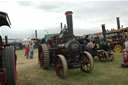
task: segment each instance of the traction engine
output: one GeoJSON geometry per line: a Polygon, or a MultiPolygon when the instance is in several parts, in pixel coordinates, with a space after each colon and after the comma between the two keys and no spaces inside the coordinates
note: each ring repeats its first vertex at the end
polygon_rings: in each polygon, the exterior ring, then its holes
{"type": "MultiPolygon", "coordinates": [[[[2,38],[0,35],[0,85],[17,85],[16,76],[16,61],[14,47],[8,45],[7,42],[7,37],[5,37],[5,41],[6,39],[5,43],[2,42],[2,38]]],[[[4,25],[7,26],[11,27],[10,26],[11,24],[7,13],[3,12],[0,12],[0,27],[4,25]]]]}
{"type": "Polygon", "coordinates": [[[56,74],[59,78],[65,78],[67,74],[67,70],[70,69],[79,68],[82,70],[80,71],[87,72],[92,72],[94,65],[92,56],[89,52],[83,51],[82,50],[81,45],[77,40],[76,42],[75,37],[73,33],[72,15],[72,11],[68,11],[64,14],[66,15],[67,23],[67,28],[65,27],[62,29],[59,35],[56,35],[48,39],[47,43],[45,44],[40,44],[39,49],[39,57],[38,55],[39,59],[40,67],[44,69],[46,69],[50,66],[48,65],[53,65],[55,66],[56,74]]]}
{"type": "Polygon", "coordinates": [[[98,46],[100,46],[100,50],[97,50],[99,57],[99,59],[101,62],[112,61],[114,60],[114,56],[110,46],[110,43],[107,41],[106,34],[105,24],[100,25],[102,26],[103,38],[102,42],[101,40],[100,42],[102,43],[98,46]]]}

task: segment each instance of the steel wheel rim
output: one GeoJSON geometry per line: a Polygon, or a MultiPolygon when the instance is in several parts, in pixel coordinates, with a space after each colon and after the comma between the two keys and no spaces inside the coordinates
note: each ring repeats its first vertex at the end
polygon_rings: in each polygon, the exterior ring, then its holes
{"type": "Polygon", "coordinates": [[[57,61],[55,65],[56,71],[57,76],[61,78],[63,78],[63,74],[64,73],[63,69],[64,71],[63,66],[61,61],[58,57],[57,60],[57,61]]]}
{"type": "Polygon", "coordinates": [[[110,52],[108,57],[110,61],[112,61],[114,56],[112,53],[111,54],[110,52]]]}
{"type": "MultiPolygon", "coordinates": [[[[82,63],[81,67],[82,71],[87,72],[90,70],[91,66],[90,62],[88,57],[84,57],[83,59],[84,61],[82,63]]],[[[85,55],[84,54],[84,56],[85,56],[85,55]]]]}
{"type": "Polygon", "coordinates": [[[105,62],[107,59],[107,54],[106,56],[105,52],[102,51],[100,54],[99,59],[101,62],[105,62]]]}

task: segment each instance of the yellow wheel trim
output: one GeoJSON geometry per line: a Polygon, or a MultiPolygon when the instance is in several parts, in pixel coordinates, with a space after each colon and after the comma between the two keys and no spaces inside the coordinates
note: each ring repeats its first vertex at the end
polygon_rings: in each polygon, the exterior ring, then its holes
{"type": "Polygon", "coordinates": [[[117,53],[119,53],[123,50],[122,49],[121,45],[117,44],[119,45],[115,45],[114,51],[117,53]]]}

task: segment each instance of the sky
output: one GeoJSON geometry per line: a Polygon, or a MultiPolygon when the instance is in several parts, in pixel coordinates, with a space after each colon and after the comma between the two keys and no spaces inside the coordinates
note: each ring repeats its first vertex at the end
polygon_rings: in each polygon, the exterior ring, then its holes
{"type": "Polygon", "coordinates": [[[34,37],[34,30],[37,30],[38,32],[38,38],[42,38],[48,32],[49,34],[54,33],[59,33],[60,31],[60,23],[66,24],[66,18],[64,13],[67,11],[72,11],[73,13],[73,24],[74,34],[77,35],[82,35],[92,33],[100,32],[102,31],[101,26],[101,24],[105,24],[106,28],[110,30],[112,28],[118,29],[117,28],[116,17],[120,17],[120,22],[123,27],[128,27],[128,1],[124,0],[101,0],[103,1],[97,0],[0,0],[0,11],[2,11],[8,13],[11,23],[11,29],[5,26],[1,27],[0,31],[0,35],[4,36],[6,35],[10,38],[17,38],[21,39],[26,38],[30,38],[34,37]]]}

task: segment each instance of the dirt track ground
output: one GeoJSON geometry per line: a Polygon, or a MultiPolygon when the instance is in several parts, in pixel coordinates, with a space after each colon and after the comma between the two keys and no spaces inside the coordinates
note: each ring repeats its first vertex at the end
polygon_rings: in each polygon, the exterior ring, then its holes
{"type": "Polygon", "coordinates": [[[68,76],[63,80],[58,78],[56,75],[55,71],[53,67],[51,67],[47,70],[44,70],[40,69],[38,62],[37,52],[37,48],[34,53],[34,59],[26,59],[26,57],[24,57],[24,50],[21,50],[17,51],[18,59],[17,63],[18,81],[18,85],[128,85],[128,68],[120,68],[120,64],[122,61],[122,53],[116,54],[115,55],[115,59],[113,62],[101,63],[96,57],[95,62],[95,67],[93,72],[91,73],[90,74],[81,72],[79,69],[72,70],[68,70],[68,76]]]}

